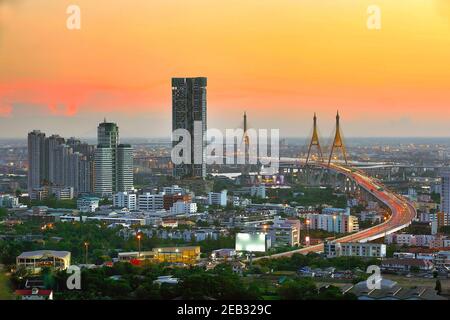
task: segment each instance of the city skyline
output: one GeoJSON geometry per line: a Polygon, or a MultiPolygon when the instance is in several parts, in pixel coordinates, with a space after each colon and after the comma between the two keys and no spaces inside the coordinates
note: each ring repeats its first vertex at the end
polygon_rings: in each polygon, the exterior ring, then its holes
{"type": "MultiPolygon", "coordinates": [[[[4,301],[53,301],[52,310],[62,301],[111,301],[135,301],[167,316],[205,318],[234,316],[279,317],[281,313],[296,314],[309,301],[359,305],[357,301],[450,301],[450,0],[213,0],[0,0],[0,302],[16,312],[18,306],[4,301]]],[[[337,309],[323,307],[314,314],[334,318],[337,309]]],[[[114,314],[130,314],[130,308],[115,308],[114,314]]],[[[362,316],[354,307],[345,314],[362,316]]]]}
{"type": "Polygon", "coordinates": [[[220,4],[197,0],[188,3],[136,0],[137,7],[108,3],[108,11],[102,10],[102,4],[79,0],[82,19],[81,30],[72,31],[65,29],[66,3],[45,0],[39,4],[25,0],[19,2],[1,1],[0,6],[2,31],[0,41],[0,136],[5,137],[22,137],[39,122],[42,130],[81,137],[95,137],[95,123],[106,116],[110,121],[121,122],[123,137],[166,137],[170,135],[171,110],[170,78],[175,77],[191,77],[202,75],[208,78],[208,126],[220,129],[238,127],[242,111],[247,111],[251,120],[250,126],[281,129],[281,137],[307,137],[311,129],[310,119],[313,111],[317,112],[324,137],[332,131],[335,110],[339,109],[344,120],[343,130],[346,137],[361,136],[449,136],[450,71],[447,58],[450,54],[449,2],[441,0],[430,1],[416,0],[401,4],[383,0],[377,1],[382,11],[382,29],[377,31],[366,29],[367,8],[371,1],[345,2],[345,6],[328,1],[295,3],[285,0],[281,3],[248,1],[244,5],[236,1],[220,4]],[[177,32],[185,23],[191,26],[190,32],[180,37],[177,32]],[[57,39],[42,45],[37,39],[57,39]],[[35,37],[27,37],[29,30],[33,30],[35,37]]]}

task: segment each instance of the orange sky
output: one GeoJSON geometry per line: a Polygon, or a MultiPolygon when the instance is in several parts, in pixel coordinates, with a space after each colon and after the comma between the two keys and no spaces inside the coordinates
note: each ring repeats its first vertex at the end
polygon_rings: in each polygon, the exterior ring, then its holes
{"type": "Polygon", "coordinates": [[[208,76],[208,126],[221,128],[238,126],[243,109],[248,112],[251,126],[263,128],[280,128],[283,136],[305,136],[310,132],[312,112],[318,112],[321,131],[327,138],[331,132],[336,108],[341,110],[344,131],[347,136],[450,136],[450,1],[446,0],[244,0],[69,0],[0,0],[0,137],[25,136],[27,131],[37,128],[45,131],[78,136],[95,136],[96,124],[105,117],[120,124],[122,136],[162,137],[170,134],[171,104],[170,78],[174,76],[208,76]],[[78,4],[81,8],[81,30],[71,31],[66,28],[66,9],[69,4],[78,4]],[[367,7],[376,3],[382,10],[382,30],[367,30],[367,7]]]}

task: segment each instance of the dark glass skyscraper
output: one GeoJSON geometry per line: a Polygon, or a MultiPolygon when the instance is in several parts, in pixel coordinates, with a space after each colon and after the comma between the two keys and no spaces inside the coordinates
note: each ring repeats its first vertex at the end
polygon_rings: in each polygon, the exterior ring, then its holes
{"type": "MultiPolygon", "coordinates": [[[[185,129],[191,134],[191,163],[186,163],[175,165],[173,175],[178,178],[206,178],[206,139],[207,117],[206,109],[207,105],[206,100],[206,95],[207,77],[198,77],[196,78],[172,78],[172,130],[181,129],[185,129]],[[201,125],[201,136],[194,136],[194,124],[197,120],[201,125]],[[201,159],[200,163],[194,163],[195,158],[194,153],[201,155],[201,159]]],[[[179,144],[175,140],[172,145],[179,144]]]]}

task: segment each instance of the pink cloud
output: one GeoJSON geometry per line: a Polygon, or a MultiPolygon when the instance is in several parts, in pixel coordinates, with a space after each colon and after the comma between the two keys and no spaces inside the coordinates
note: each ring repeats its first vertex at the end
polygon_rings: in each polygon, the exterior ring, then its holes
{"type": "Polygon", "coordinates": [[[21,104],[29,106],[31,108],[34,106],[45,107],[49,115],[71,117],[76,115],[80,112],[86,113],[97,112],[123,112],[129,114],[136,114],[160,109],[160,105],[168,105],[169,101],[162,101],[170,98],[170,91],[165,94],[166,88],[162,86],[158,86],[151,88],[124,88],[100,85],[82,84],[60,84],[28,81],[28,82],[5,83],[0,83],[0,105],[3,106],[0,110],[0,115],[5,114],[11,114],[14,104],[21,104]]]}
{"type": "Polygon", "coordinates": [[[8,105],[0,105],[0,117],[9,117],[11,115],[12,111],[12,107],[8,105]]]}
{"type": "Polygon", "coordinates": [[[52,115],[59,116],[65,116],[69,117],[74,116],[77,114],[78,109],[76,105],[60,105],[50,104],[48,107],[49,110],[52,115]]]}

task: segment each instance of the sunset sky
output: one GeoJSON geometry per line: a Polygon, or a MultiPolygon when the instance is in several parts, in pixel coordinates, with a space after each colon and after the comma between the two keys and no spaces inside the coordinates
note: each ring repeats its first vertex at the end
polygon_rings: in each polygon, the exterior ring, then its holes
{"type": "Polygon", "coordinates": [[[242,113],[246,109],[251,126],[261,128],[280,128],[282,136],[306,136],[310,133],[313,111],[318,113],[321,135],[330,137],[336,109],[340,110],[345,136],[446,136],[450,136],[450,0],[139,0],[0,0],[0,137],[25,137],[27,132],[36,129],[68,136],[95,137],[97,123],[105,118],[118,123],[122,137],[168,137],[171,129],[171,77],[204,76],[208,78],[208,127],[233,128],[240,125],[242,113]],[[72,3],[81,7],[81,30],[67,30],[66,25],[66,9],[72,3]],[[367,25],[367,7],[373,3],[382,9],[382,30],[368,30],[367,25]]]}

